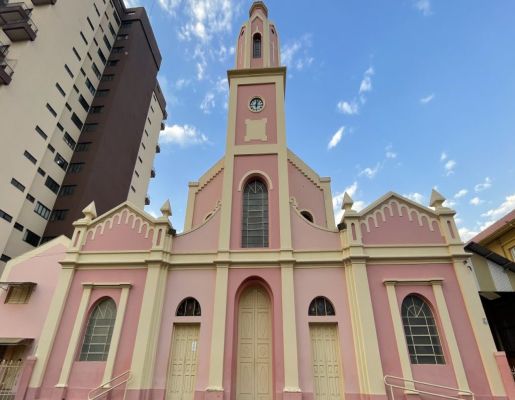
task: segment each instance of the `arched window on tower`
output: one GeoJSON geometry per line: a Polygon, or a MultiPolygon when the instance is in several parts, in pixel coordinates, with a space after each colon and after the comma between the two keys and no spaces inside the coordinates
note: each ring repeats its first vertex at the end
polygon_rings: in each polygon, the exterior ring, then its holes
{"type": "Polygon", "coordinates": [[[266,185],[261,181],[256,179],[248,182],[245,186],[243,196],[242,234],[242,247],[247,248],[260,248],[269,246],[268,229],[268,195],[266,185]]]}
{"type": "Polygon", "coordinates": [[[111,298],[105,298],[97,303],[90,315],[84,334],[83,342],[80,354],[79,361],[106,361],[109,351],[117,311],[115,303],[111,298]]]}
{"type": "Polygon", "coordinates": [[[432,311],[426,302],[420,297],[416,295],[408,295],[403,301],[401,309],[401,313],[407,345],[410,358],[412,364],[444,364],[445,362],[435,320],[432,311]]]}
{"type": "Polygon", "coordinates": [[[253,37],[253,58],[261,58],[261,35],[260,33],[256,33],[253,37]]]}
{"type": "Polygon", "coordinates": [[[187,297],[180,303],[178,307],[176,312],[176,316],[201,316],[201,308],[199,303],[195,298],[191,297],[187,297]]]}
{"type": "Polygon", "coordinates": [[[331,302],[325,296],[319,296],[312,300],[309,306],[308,313],[309,316],[334,316],[335,312],[334,308],[331,302]]]}

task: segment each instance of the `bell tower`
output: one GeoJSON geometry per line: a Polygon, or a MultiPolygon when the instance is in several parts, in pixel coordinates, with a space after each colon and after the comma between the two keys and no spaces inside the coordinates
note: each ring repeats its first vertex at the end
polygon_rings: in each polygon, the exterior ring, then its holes
{"type": "Polygon", "coordinates": [[[268,19],[268,10],[263,1],[255,1],[249,9],[249,18],[242,26],[238,34],[235,68],[228,71],[229,95],[226,146],[224,169],[219,252],[246,249],[250,251],[263,251],[262,247],[284,251],[291,251],[291,237],[288,180],[288,156],[286,143],[284,102],[286,71],[286,67],[280,66],[280,53],[278,36],[275,24],[268,19]],[[264,246],[251,246],[242,235],[242,230],[249,230],[243,203],[245,186],[253,180],[257,180],[266,186],[267,207],[264,225],[264,246]]]}

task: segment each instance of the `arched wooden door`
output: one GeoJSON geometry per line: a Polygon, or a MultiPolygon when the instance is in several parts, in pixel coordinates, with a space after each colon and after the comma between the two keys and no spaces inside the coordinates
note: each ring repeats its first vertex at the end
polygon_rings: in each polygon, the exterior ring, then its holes
{"type": "Polygon", "coordinates": [[[271,302],[268,294],[265,289],[260,286],[252,286],[245,289],[240,298],[238,315],[237,382],[236,400],[272,400],[272,319],[271,302]]]}

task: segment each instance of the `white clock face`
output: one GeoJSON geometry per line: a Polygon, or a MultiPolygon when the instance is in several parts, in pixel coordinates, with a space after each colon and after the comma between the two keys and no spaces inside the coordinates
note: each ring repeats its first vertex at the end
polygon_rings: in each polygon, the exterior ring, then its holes
{"type": "Polygon", "coordinates": [[[260,112],[264,107],[264,101],[259,97],[254,97],[250,100],[249,105],[249,107],[251,111],[256,112],[260,112]]]}

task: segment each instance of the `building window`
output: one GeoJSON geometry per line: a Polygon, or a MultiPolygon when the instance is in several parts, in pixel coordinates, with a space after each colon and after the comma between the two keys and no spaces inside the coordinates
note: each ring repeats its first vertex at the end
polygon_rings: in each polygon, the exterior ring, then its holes
{"type": "Polygon", "coordinates": [[[268,228],[268,196],[267,189],[264,183],[259,180],[252,180],[246,184],[244,189],[243,200],[242,233],[242,247],[246,248],[261,247],[269,247],[268,228]]]}
{"type": "Polygon", "coordinates": [[[26,229],[25,234],[23,240],[24,241],[29,244],[35,247],[37,247],[38,246],[41,239],[41,237],[28,229],[26,229]]]}
{"type": "Polygon", "coordinates": [[[74,139],[66,132],[65,132],[63,136],[63,139],[66,144],[73,150],[75,149],[76,143],[74,139]]]}
{"type": "Polygon", "coordinates": [[[102,76],[98,68],[94,62],[92,64],[92,69],[94,73],[97,78],[98,79],[100,80],[102,76]]]}
{"type": "Polygon", "coordinates": [[[105,56],[101,50],[100,47],[97,51],[97,53],[100,59],[104,65],[106,64],[107,60],[105,56]]]}
{"type": "Polygon", "coordinates": [[[66,217],[68,210],[64,209],[55,209],[57,210],[53,210],[50,217],[50,221],[61,221],[66,219],[66,217]]]}
{"type": "Polygon", "coordinates": [[[108,50],[111,50],[112,46],[109,41],[105,35],[103,35],[103,40],[108,50]]]}
{"type": "Polygon", "coordinates": [[[108,356],[109,350],[117,312],[115,302],[110,298],[106,298],[97,303],[89,317],[87,325],[84,333],[84,337],[79,358],[79,361],[106,361],[108,356]]]}
{"type": "Polygon", "coordinates": [[[196,299],[192,297],[188,297],[183,300],[182,301],[179,305],[176,312],[176,316],[201,316],[201,308],[199,303],[196,299]]]}
{"type": "Polygon", "coordinates": [[[0,261],[6,263],[11,260],[11,256],[10,258],[9,256],[5,254],[1,254],[0,259],[0,261]]]}
{"type": "Polygon", "coordinates": [[[301,211],[301,215],[307,220],[312,223],[314,222],[314,221],[313,217],[311,213],[305,210],[303,211],[301,211]]]}
{"type": "Polygon", "coordinates": [[[42,176],[44,177],[46,174],[46,173],[42,168],[38,168],[37,172],[42,176]]]}
{"type": "Polygon", "coordinates": [[[319,296],[312,300],[309,306],[308,313],[309,316],[334,316],[335,312],[334,308],[331,302],[327,298],[323,296],[319,296]]]}
{"type": "Polygon", "coordinates": [[[90,106],[89,105],[85,98],[81,95],[79,97],[79,102],[85,111],[88,112],[90,106]]]}
{"type": "Polygon", "coordinates": [[[103,111],[104,106],[93,106],[92,108],[91,106],[90,112],[91,114],[95,114],[100,113],[103,111]]]}
{"type": "Polygon", "coordinates": [[[56,117],[57,115],[56,111],[53,108],[48,102],[46,105],[47,110],[51,113],[53,117],[56,117]]]}
{"type": "Polygon", "coordinates": [[[57,194],[59,191],[59,184],[49,176],[47,176],[47,178],[45,182],[45,186],[50,189],[53,193],[57,194]]]}
{"type": "Polygon", "coordinates": [[[60,94],[64,97],[65,97],[65,93],[63,89],[62,88],[59,83],[56,83],[55,85],[60,94]]]}
{"type": "Polygon", "coordinates": [[[72,73],[70,69],[67,65],[66,63],[65,66],[64,64],[65,69],[71,78],[74,78],[74,74],[72,73]]]}
{"type": "Polygon", "coordinates": [[[86,123],[84,126],[84,132],[91,132],[96,130],[98,125],[97,123],[86,123]]]}
{"type": "Polygon", "coordinates": [[[111,67],[115,67],[118,64],[119,60],[109,60],[107,64],[107,66],[111,67]]]}
{"type": "Polygon", "coordinates": [[[85,44],[88,45],[88,42],[84,35],[82,31],[80,31],[80,35],[85,44]]]}
{"type": "Polygon", "coordinates": [[[91,143],[92,142],[79,142],[76,148],[76,152],[84,152],[89,150],[91,143]]]}
{"type": "Polygon", "coordinates": [[[28,303],[28,301],[36,285],[35,283],[28,282],[24,283],[9,283],[6,297],[4,303],[13,304],[24,304],[28,303]]]}
{"type": "Polygon", "coordinates": [[[57,125],[57,127],[60,131],[64,131],[64,127],[59,123],[57,123],[56,127],[57,125]]]}
{"type": "Polygon", "coordinates": [[[111,23],[109,21],[108,26],[109,30],[113,37],[116,37],[116,33],[111,23]]]}
{"type": "Polygon", "coordinates": [[[68,172],[73,173],[79,173],[83,169],[84,163],[71,163],[68,172]]]}
{"type": "Polygon", "coordinates": [[[36,213],[46,220],[50,217],[51,211],[48,207],[44,206],[41,202],[38,201],[35,207],[34,212],[36,213]]]}
{"type": "Polygon", "coordinates": [[[29,202],[34,203],[35,199],[32,195],[28,193],[26,196],[26,198],[29,202]]]}
{"type": "Polygon", "coordinates": [[[116,46],[118,47],[114,47],[112,51],[112,54],[119,54],[123,52],[124,47],[122,46],[116,46]]]}
{"type": "Polygon", "coordinates": [[[74,113],[73,113],[71,117],[71,119],[75,126],[80,130],[82,130],[83,124],[83,123],[78,116],[74,113]]]}
{"type": "Polygon", "coordinates": [[[0,208],[0,218],[1,218],[10,223],[12,220],[12,216],[8,214],[2,210],[0,208]]]}
{"type": "Polygon", "coordinates": [[[15,222],[14,224],[14,228],[22,232],[23,232],[24,228],[23,225],[19,224],[21,223],[15,222]]]}
{"type": "Polygon", "coordinates": [[[261,58],[261,34],[257,33],[253,35],[253,58],[261,58]]]}
{"type": "Polygon", "coordinates": [[[94,86],[89,79],[90,78],[86,78],[85,85],[86,83],[86,86],[92,95],[95,95],[95,88],[94,86]]]}
{"type": "Polygon", "coordinates": [[[51,153],[54,153],[55,152],[55,148],[50,144],[48,144],[47,147],[51,153]]]}
{"type": "Polygon", "coordinates": [[[427,303],[421,297],[414,295],[409,295],[403,301],[401,311],[405,335],[411,362],[413,364],[444,364],[444,358],[434,317],[427,303]]]}
{"type": "Polygon", "coordinates": [[[72,111],[72,107],[68,104],[70,103],[68,103],[66,101],[65,106],[67,109],[67,110],[71,112],[72,111]]]}
{"type": "Polygon", "coordinates": [[[95,3],[94,5],[93,3],[95,11],[98,17],[100,17],[100,14],[98,9],[95,3]]]}
{"type": "Polygon", "coordinates": [[[59,167],[65,171],[68,167],[68,162],[58,153],[56,153],[54,160],[59,167]]]}
{"type": "Polygon", "coordinates": [[[96,97],[106,97],[108,95],[109,89],[104,89],[102,90],[98,90],[96,93],[96,97]]]}
{"type": "Polygon", "coordinates": [[[75,47],[72,47],[73,52],[76,57],[79,60],[77,61],[81,61],[81,58],[75,47]]]}
{"type": "Polygon", "coordinates": [[[25,188],[26,187],[14,178],[11,179],[11,184],[15,187],[22,192],[24,192],[25,188]]]}
{"type": "MultiPolygon", "coordinates": [[[[44,131],[38,126],[36,126],[35,129],[38,134],[44,139],[46,140],[48,137],[44,131]]],[[[47,103],[47,109],[49,105],[47,103]]]]}
{"type": "MultiPolygon", "coordinates": [[[[59,197],[64,197],[68,196],[73,195],[76,185],[65,185],[63,186],[62,186],[60,191],[59,193],[59,197]]],[[[71,169],[71,166],[70,167],[71,169]]]]}
{"type": "Polygon", "coordinates": [[[92,31],[93,31],[95,30],[93,25],[89,17],[87,17],[87,21],[92,31]]]}
{"type": "Polygon", "coordinates": [[[102,76],[101,81],[105,82],[108,81],[112,81],[114,79],[114,75],[112,74],[106,74],[102,76]]]}

